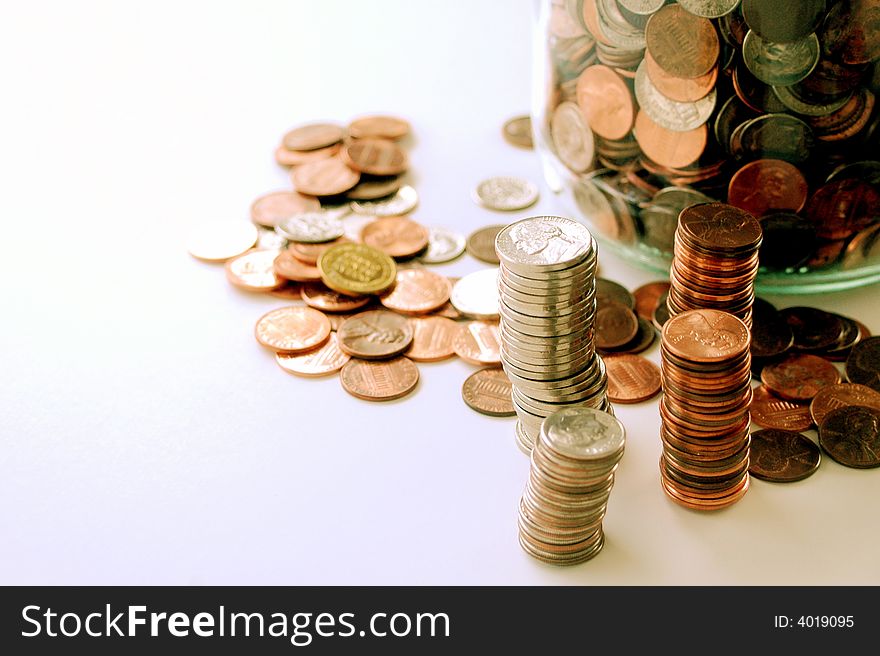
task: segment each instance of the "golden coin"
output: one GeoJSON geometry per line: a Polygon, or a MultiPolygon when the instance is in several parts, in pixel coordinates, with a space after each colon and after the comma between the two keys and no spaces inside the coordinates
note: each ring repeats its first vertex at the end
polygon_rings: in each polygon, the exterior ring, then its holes
{"type": "Polygon", "coordinates": [[[274,261],[274,270],[277,275],[287,280],[293,281],[306,282],[319,281],[321,277],[320,271],[315,267],[306,264],[294,257],[290,250],[285,250],[278,254],[274,261]]]}
{"type": "Polygon", "coordinates": [[[250,291],[260,292],[272,290],[284,286],[285,280],[276,274],[273,265],[278,252],[273,250],[264,250],[254,249],[227,261],[225,265],[226,276],[230,283],[237,287],[250,291]]]}
{"type": "Polygon", "coordinates": [[[317,310],[303,306],[288,306],[273,310],[260,317],[256,324],[255,335],[259,343],[276,351],[287,353],[296,353],[310,350],[323,344],[330,336],[330,323],[327,317],[317,310]]]}
{"type": "Polygon", "coordinates": [[[323,282],[329,288],[344,294],[376,294],[386,290],[394,283],[396,274],[396,265],[393,259],[381,251],[363,244],[343,244],[330,248],[319,256],[318,266],[323,282]]]}
{"type": "Polygon", "coordinates": [[[501,368],[491,367],[475,372],[465,380],[462,389],[462,398],[469,407],[483,414],[502,417],[512,416],[516,414],[512,399],[512,383],[501,368]]]}
{"type": "Polygon", "coordinates": [[[211,221],[198,226],[191,230],[187,243],[188,252],[194,257],[201,260],[211,262],[222,262],[244,253],[253,247],[258,237],[258,232],[255,225],[241,221],[211,221]]]}
{"type": "Polygon", "coordinates": [[[446,277],[425,269],[407,269],[397,271],[395,286],[379,298],[382,305],[391,310],[409,314],[424,314],[440,308],[449,300],[450,286],[446,277]]]}
{"type": "Polygon", "coordinates": [[[289,373],[306,377],[318,377],[327,375],[338,371],[350,360],[350,356],[342,351],[338,345],[338,339],[336,333],[331,333],[324,345],[312,350],[298,354],[282,353],[276,353],[276,361],[281,368],[289,373]]]}
{"type": "Polygon", "coordinates": [[[285,148],[296,151],[309,151],[327,147],[339,142],[344,138],[344,132],[341,127],[333,124],[320,123],[303,125],[291,130],[284,135],[282,142],[285,148]]]}
{"type": "Polygon", "coordinates": [[[352,359],[341,369],[340,378],[343,388],[350,394],[358,398],[371,401],[386,401],[400,398],[411,392],[418,385],[419,373],[417,366],[405,356],[386,361],[369,361],[352,359]]]}
{"type": "Polygon", "coordinates": [[[348,166],[338,157],[329,158],[307,163],[297,167],[292,172],[291,179],[297,190],[302,193],[318,196],[328,196],[342,193],[354,187],[360,179],[360,174],[348,166]]]}
{"type": "Polygon", "coordinates": [[[368,296],[351,296],[338,293],[328,288],[319,282],[302,285],[301,296],[307,305],[325,312],[349,312],[363,307],[373,300],[368,296]]]}
{"type": "Polygon", "coordinates": [[[413,329],[413,340],[411,345],[404,355],[417,362],[431,362],[446,359],[454,355],[453,340],[459,329],[458,325],[450,319],[439,316],[429,316],[425,317],[414,317],[408,320],[413,329]]]}
{"type": "Polygon", "coordinates": [[[396,140],[401,139],[410,133],[410,124],[405,120],[397,117],[385,115],[374,115],[361,117],[352,121],[349,126],[349,135],[353,138],[357,139],[374,138],[396,140]]]}
{"type": "Polygon", "coordinates": [[[501,347],[501,339],[498,322],[476,321],[470,321],[461,326],[453,342],[453,347],[456,354],[464,360],[472,364],[481,365],[499,365],[501,361],[500,351],[501,347]]]}
{"type": "Polygon", "coordinates": [[[273,228],[280,222],[294,215],[310,211],[316,211],[320,209],[320,203],[316,198],[303,195],[294,191],[277,191],[263,195],[254,200],[250,208],[251,218],[255,224],[269,228],[273,228]]]}
{"type": "Polygon", "coordinates": [[[288,150],[283,144],[277,147],[275,153],[275,157],[276,161],[279,165],[288,167],[299,166],[307,163],[329,158],[337,154],[341,148],[341,144],[337,143],[328,147],[307,151],[288,150]]]}
{"type": "Polygon", "coordinates": [[[355,357],[366,359],[387,359],[403,353],[413,341],[413,328],[406,318],[392,312],[379,310],[359,313],[346,320],[337,330],[342,350],[355,357]]]}
{"type": "Polygon", "coordinates": [[[412,257],[427,247],[429,236],[428,230],[423,226],[405,217],[384,217],[365,225],[361,233],[361,239],[363,243],[379,250],[393,257],[402,258],[412,257]]]}
{"type": "Polygon", "coordinates": [[[380,176],[397,175],[406,171],[408,164],[406,152],[395,143],[384,139],[360,139],[349,142],[342,150],[342,160],[352,169],[361,173],[380,176]]]}

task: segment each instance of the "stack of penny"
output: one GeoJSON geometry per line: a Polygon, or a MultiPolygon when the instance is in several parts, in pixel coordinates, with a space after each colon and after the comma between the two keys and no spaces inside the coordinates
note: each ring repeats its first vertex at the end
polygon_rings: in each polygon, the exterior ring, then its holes
{"type": "Polygon", "coordinates": [[[661,347],[661,364],[663,395],[660,405],[662,452],[660,466],[663,489],[674,502],[689,508],[703,510],[713,510],[729,506],[743,497],[749,487],[749,407],[752,396],[750,372],[749,330],[743,321],[729,313],[708,309],[687,310],[669,319],[663,327],[661,347]]]}
{"type": "Polygon", "coordinates": [[[544,562],[557,565],[574,565],[593,558],[604,546],[603,520],[609,496],[614,482],[614,473],[624,452],[626,431],[620,421],[610,414],[586,407],[572,407],[554,412],[543,421],[531,458],[530,474],[520,505],[518,525],[520,544],[528,554],[544,562]]]}
{"type": "Polygon", "coordinates": [[[512,397],[519,421],[516,432],[517,443],[524,452],[530,452],[544,419],[555,411],[567,406],[584,406],[605,410],[611,408],[607,399],[607,380],[603,362],[595,352],[593,326],[596,313],[595,291],[596,245],[592,235],[582,224],[566,218],[553,216],[536,216],[516,222],[504,228],[496,238],[496,251],[501,264],[498,278],[502,365],[513,385],[512,397]]]}
{"type": "Polygon", "coordinates": [[[758,254],[762,236],[761,226],[753,216],[745,211],[723,203],[704,203],[687,207],[681,212],[675,236],[674,256],[670,274],[671,285],[667,302],[670,315],[674,316],[686,310],[705,308],[722,310],[738,317],[749,327],[752,322],[752,306],[754,298],[754,282],[759,267],[758,254]]]}

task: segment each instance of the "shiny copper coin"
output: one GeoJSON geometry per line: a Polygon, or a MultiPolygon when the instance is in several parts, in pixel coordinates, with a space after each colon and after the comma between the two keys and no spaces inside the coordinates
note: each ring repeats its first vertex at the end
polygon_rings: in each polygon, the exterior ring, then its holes
{"type": "Polygon", "coordinates": [[[813,399],[810,405],[810,412],[814,422],[817,426],[821,425],[827,415],[832,411],[843,407],[854,406],[868,407],[880,411],[880,393],[864,385],[849,383],[842,383],[837,385],[826,387],[819,391],[813,399]]]}
{"type": "Polygon", "coordinates": [[[506,121],[503,126],[502,133],[507,142],[517,147],[529,149],[533,148],[531,116],[525,115],[512,118],[506,121]]]}
{"type": "Polygon", "coordinates": [[[378,219],[366,225],[362,230],[361,237],[363,243],[379,250],[392,257],[403,258],[414,256],[428,246],[429,232],[424,226],[404,217],[388,217],[378,219]]]}
{"type": "Polygon", "coordinates": [[[364,307],[372,300],[370,296],[352,296],[341,294],[326,287],[323,283],[314,282],[303,285],[301,289],[301,298],[309,306],[325,312],[350,312],[364,307]]]}
{"type": "Polygon", "coordinates": [[[418,385],[419,373],[417,366],[405,357],[398,357],[389,360],[375,361],[352,359],[340,371],[340,380],[345,391],[358,398],[370,401],[387,401],[400,398],[410,393],[418,385]]]}
{"type": "Polygon", "coordinates": [[[450,292],[450,285],[446,277],[426,269],[406,269],[397,271],[395,285],[391,290],[383,294],[380,298],[382,305],[388,309],[408,314],[424,314],[435,310],[441,307],[449,300],[450,292]]]}
{"type": "Polygon", "coordinates": [[[375,200],[389,196],[398,191],[403,186],[403,176],[362,176],[358,184],[344,194],[347,199],[359,201],[375,200]]]}
{"type": "Polygon", "coordinates": [[[635,118],[635,108],[632,94],[624,81],[612,68],[599,64],[586,68],[577,79],[577,103],[589,126],[595,133],[607,139],[615,140],[625,137],[631,129],[635,118]]]}
{"type": "Polygon", "coordinates": [[[392,312],[377,310],[356,314],[344,322],[337,330],[340,340],[340,348],[356,358],[369,359],[382,359],[394,357],[406,351],[413,340],[413,328],[406,318],[392,312]]]}
{"type": "Polygon", "coordinates": [[[646,112],[640,110],[636,118],[634,132],[637,141],[644,154],[656,163],[672,168],[679,168],[687,166],[695,162],[704,151],[708,138],[708,130],[705,124],[687,131],[673,131],[663,127],[651,119],[646,112]]]}
{"type": "Polygon", "coordinates": [[[325,376],[337,372],[349,361],[350,356],[339,349],[337,335],[332,332],[324,345],[312,350],[297,354],[285,353],[276,353],[276,361],[281,368],[291,374],[307,377],[316,377],[325,376]]]}
{"type": "Polygon", "coordinates": [[[820,237],[828,239],[841,239],[849,237],[876,221],[877,209],[880,205],[880,191],[873,185],[857,179],[842,179],[824,185],[813,195],[807,208],[807,216],[817,225],[817,233],[820,237]]]}
{"type": "Polygon", "coordinates": [[[291,130],[285,134],[282,141],[285,148],[296,151],[308,151],[328,147],[341,141],[344,135],[342,128],[336,125],[324,123],[303,125],[291,130]]]}
{"type": "Polygon", "coordinates": [[[670,289],[670,283],[666,281],[658,281],[645,284],[634,290],[633,295],[635,302],[635,310],[638,316],[650,322],[652,320],[660,299],[670,289]]]}
{"type": "Polygon", "coordinates": [[[720,52],[720,43],[714,27],[710,20],[691,14],[678,4],[665,6],[651,16],[645,28],[645,35],[647,48],[657,65],[669,75],[681,78],[697,78],[708,74],[715,65],[720,52]]]}
{"type": "Polygon", "coordinates": [[[596,309],[594,322],[595,334],[595,343],[597,348],[610,349],[623,346],[628,343],[637,335],[639,326],[637,317],[631,309],[620,303],[611,301],[600,304],[596,309]]]}
{"type": "Polygon", "coordinates": [[[428,316],[426,317],[413,317],[409,319],[413,332],[413,340],[410,346],[404,354],[413,361],[420,362],[432,362],[446,359],[454,355],[453,342],[459,330],[459,326],[452,320],[441,316],[428,316]]]}
{"type": "Polygon", "coordinates": [[[393,142],[383,139],[359,139],[349,143],[343,148],[342,156],[346,164],[356,171],[366,174],[383,176],[400,174],[406,171],[408,164],[406,152],[393,142]]]}
{"type": "Polygon", "coordinates": [[[728,203],[745,210],[757,217],[776,211],[784,211],[799,212],[804,206],[807,200],[808,186],[803,174],[793,165],[785,161],[773,159],[760,159],[748,163],[737,171],[731,178],[728,189],[728,203]]]}
{"type": "Polygon", "coordinates": [[[651,399],[661,391],[661,376],[659,368],[647,359],[636,355],[625,354],[619,355],[607,356],[603,358],[608,379],[608,397],[610,401],[618,403],[638,403],[651,399]]]}
{"type": "Polygon", "coordinates": [[[786,399],[794,401],[810,401],[823,388],[840,383],[840,375],[834,365],[822,358],[814,355],[804,354],[792,354],[780,362],[765,366],[761,374],[762,383],[773,392],[786,399]]]}
{"type": "Polygon", "coordinates": [[[852,383],[862,384],[880,392],[880,337],[866,337],[854,345],[846,361],[845,368],[847,379],[852,383]]]}
{"type": "Polygon", "coordinates": [[[476,321],[470,321],[460,326],[458,332],[453,341],[453,347],[456,354],[468,363],[479,365],[499,365],[501,361],[501,338],[498,322],[476,321]]]}
{"type": "Polygon", "coordinates": [[[793,482],[805,479],[814,473],[820,465],[821,455],[819,447],[807,437],[798,432],[775,429],[764,429],[751,433],[749,473],[759,479],[774,482],[793,482]]]}
{"type": "Polygon", "coordinates": [[[740,252],[759,247],[762,233],[759,222],[748,212],[723,203],[704,203],[689,206],[680,213],[678,234],[684,240],[707,252],[720,251],[740,252]]]}
{"type": "Polygon", "coordinates": [[[469,407],[483,414],[500,417],[514,416],[516,412],[511,397],[512,385],[509,379],[502,369],[493,367],[479,370],[470,375],[465,381],[462,388],[462,398],[469,407]]]}
{"type": "Polygon", "coordinates": [[[288,249],[278,254],[274,259],[273,265],[275,274],[280,277],[286,280],[304,282],[311,282],[321,280],[321,276],[320,272],[316,267],[305,264],[294,256],[288,249]]]}
{"type": "Polygon", "coordinates": [[[468,253],[477,259],[492,264],[499,264],[499,259],[495,251],[495,239],[498,233],[506,227],[505,225],[491,225],[479,229],[470,234],[467,239],[466,245],[466,249],[468,253]]]}
{"type": "Polygon", "coordinates": [[[351,137],[357,139],[377,138],[379,139],[398,140],[407,136],[411,130],[410,125],[406,120],[397,117],[386,115],[361,116],[351,122],[348,129],[351,137]]]}
{"type": "Polygon", "coordinates": [[[278,251],[254,249],[225,262],[226,279],[235,286],[248,291],[262,292],[274,290],[284,285],[285,280],[276,274],[273,264],[278,251]]]}
{"type": "Polygon", "coordinates": [[[348,166],[338,156],[304,164],[293,169],[291,179],[294,185],[299,192],[316,196],[330,196],[340,194],[354,187],[360,179],[360,174],[348,166]]]}
{"type": "Polygon", "coordinates": [[[880,411],[873,408],[858,406],[849,406],[834,410],[826,415],[819,427],[819,439],[821,447],[833,459],[843,465],[856,468],[869,468],[880,467],[880,411]]]}
{"type": "Polygon", "coordinates": [[[338,143],[327,147],[308,151],[297,151],[287,149],[283,144],[277,147],[275,153],[276,162],[281,166],[292,167],[328,158],[337,154],[342,146],[338,143]]]}
{"type": "Polygon", "coordinates": [[[710,93],[715,86],[718,75],[718,67],[714,66],[705,75],[689,79],[672,76],[659,66],[647,49],[644,56],[646,72],[650,80],[660,93],[667,98],[680,102],[694,102],[703,98],[710,93]]]}
{"type": "Polygon", "coordinates": [[[292,216],[306,212],[320,210],[320,203],[316,198],[298,193],[294,191],[279,191],[266,194],[254,200],[250,208],[251,218],[254,223],[272,229],[282,221],[292,216]]]}
{"type": "Polygon", "coordinates": [[[749,330],[743,322],[731,314],[716,310],[697,309],[683,312],[668,320],[664,326],[662,334],[663,343],[674,356],[695,362],[715,362],[731,359],[747,351],[750,343],[749,330]]]}
{"type": "Polygon", "coordinates": [[[762,385],[755,388],[750,408],[751,421],[761,427],[791,431],[801,431],[809,429],[813,423],[809,405],[797,403],[783,399],[775,395],[762,385]]]}
{"type": "Polygon", "coordinates": [[[314,309],[303,306],[287,306],[270,311],[258,319],[255,328],[255,335],[258,342],[264,346],[278,352],[289,353],[298,353],[311,350],[323,344],[330,336],[330,322],[324,314],[314,309]]]}
{"type": "Polygon", "coordinates": [[[331,241],[316,243],[291,242],[288,249],[293,256],[304,263],[312,266],[316,265],[321,254],[330,248],[337,245],[352,242],[347,237],[341,237],[331,241]]]}
{"type": "Polygon", "coordinates": [[[622,346],[611,349],[605,349],[597,348],[596,350],[601,356],[619,354],[638,354],[648,349],[656,340],[657,332],[653,324],[645,319],[638,317],[638,331],[635,337],[629,342],[622,346]]]}

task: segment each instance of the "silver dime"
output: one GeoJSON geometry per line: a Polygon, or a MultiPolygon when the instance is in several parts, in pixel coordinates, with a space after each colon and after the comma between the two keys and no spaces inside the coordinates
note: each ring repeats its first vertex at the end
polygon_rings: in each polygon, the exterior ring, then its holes
{"type": "Polygon", "coordinates": [[[294,242],[307,243],[318,243],[331,241],[343,236],[345,230],[343,225],[336,213],[320,210],[319,211],[307,212],[292,216],[278,223],[276,230],[280,235],[294,242]]]}
{"type": "Polygon", "coordinates": [[[662,127],[672,131],[682,132],[692,130],[704,124],[712,114],[717,98],[717,92],[715,88],[703,98],[695,102],[679,102],[668,99],[655,87],[648,77],[643,61],[636,70],[635,85],[635,92],[639,105],[653,121],[662,127]]]}
{"type": "Polygon", "coordinates": [[[570,101],[562,102],[554,111],[550,123],[551,136],[556,154],[565,166],[575,173],[582,173],[587,171],[592,167],[595,155],[595,143],[593,134],[577,104],[570,101]]]}
{"type": "Polygon", "coordinates": [[[487,179],[478,184],[475,190],[475,199],[478,204],[489,209],[504,211],[513,211],[526,208],[537,202],[539,195],[537,186],[533,183],[522,178],[507,176],[499,176],[487,179]]]}
{"type": "Polygon", "coordinates": [[[665,3],[665,0],[618,0],[619,4],[626,9],[635,14],[644,16],[652,14],[659,10],[665,3]]]}
{"type": "Polygon", "coordinates": [[[739,4],[741,0],[678,0],[679,4],[688,12],[697,16],[713,19],[722,17],[734,11],[739,4]]]}
{"type": "Polygon", "coordinates": [[[435,264],[447,262],[453,260],[461,255],[465,249],[466,241],[464,236],[447,228],[439,227],[429,227],[429,240],[426,252],[419,258],[423,263],[430,264],[435,264]]]}
{"type": "Polygon", "coordinates": [[[358,214],[381,217],[390,216],[399,216],[408,214],[414,210],[418,204],[418,195],[415,189],[409,185],[401,186],[390,198],[368,201],[352,201],[350,205],[352,211],[358,214]]]}
{"type": "Polygon", "coordinates": [[[792,85],[806,78],[815,69],[820,57],[820,44],[816,34],[811,34],[804,38],[794,42],[781,44],[764,40],[755,32],[750,30],[746,35],[742,48],[743,61],[748,69],[756,78],[769,85],[783,87],[792,85]]]}

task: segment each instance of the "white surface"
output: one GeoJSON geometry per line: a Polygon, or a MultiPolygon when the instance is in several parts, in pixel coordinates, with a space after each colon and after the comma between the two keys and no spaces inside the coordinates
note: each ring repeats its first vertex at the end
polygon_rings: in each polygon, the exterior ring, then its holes
{"type": "MultiPolygon", "coordinates": [[[[342,392],[338,379],[308,380],[285,375],[252,337],[253,322],[280,300],[238,292],[225,282],[222,267],[193,261],[183,249],[187,226],[205,219],[245,218],[252,198],[287,184],[271,155],[283,132],[297,123],[385,110],[410,118],[418,136],[410,152],[421,204],[414,217],[464,231],[553,208],[534,154],[507,146],[499,136],[503,119],[529,109],[531,2],[371,2],[16,3],[0,23],[0,51],[5,65],[2,134],[2,258],[0,516],[0,583],[471,584],[612,584],[879,583],[880,471],[848,470],[827,459],[814,477],[792,486],[756,482],[742,503],[717,515],[688,512],[667,501],[660,489],[657,402],[618,408],[630,435],[605,522],[607,546],[595,560],[573,569],[553,569],[527,558],[517,544],[515,517],[529,462],[514,446],[513,420],[482,417],[460,402],[460,385],[473,368],[459,360],[420,366],[422,381],[412,397],[386,405],[364,403],[342,392]],[[543,199],[532,211],[501,215],[476,207],[470,193],[479,179],[514,173],[542,183],[543,199]]],[[[876,287],[805,301],[853,315],[880,333],[876,287]]],[[[603,253],[602,274],[632,287],[653,277],[603,253]]],[[[436,269],[456,276],[481,267],[467,256],[436,269]]],[[[784,307],[802,299],[774,297],[784,307]]]]}

